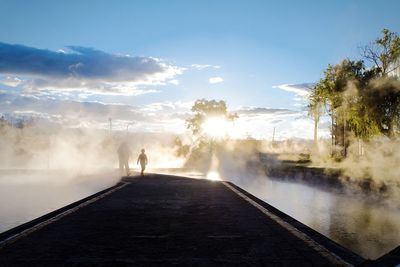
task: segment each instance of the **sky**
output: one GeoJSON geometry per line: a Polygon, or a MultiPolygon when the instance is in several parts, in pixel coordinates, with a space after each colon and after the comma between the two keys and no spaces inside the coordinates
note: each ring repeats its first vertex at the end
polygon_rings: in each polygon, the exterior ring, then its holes
{"type": "MultiPolygon", "coordinates": [[[[400,31],[399,1],[243,1],[154,1],[39,1],[0,0],[0,113],[10,116],[31,116],[50,123],[73,127],[108,127],[108,118],[113,118],[115,129],[128,129],[132,131],[184,133],[185,120],[190,114],[190,107],[197,98],[226,100],[230,111],[238,113],[236,137],[270,138],[275,127],[277,138],[312,138],[312,122],[306,111],[308,88],[320,79],[327,65],[337,63],[346,58],[360,59],[359,48],[379,37],[384,27],[396,32],[400,31]]],[[[321,136],[329,134],[328,123],[323,121],[320,127],[321,136]]]]}

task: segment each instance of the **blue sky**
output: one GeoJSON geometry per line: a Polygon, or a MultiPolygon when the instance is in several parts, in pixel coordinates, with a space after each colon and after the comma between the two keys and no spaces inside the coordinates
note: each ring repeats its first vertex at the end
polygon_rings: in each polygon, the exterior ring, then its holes
{"type": "MultiPolygon", "coordinates": [[[[95,51],[102,51],[124,75],[112,77],[116,72],[111,72],[104,76],[88,77],[88,69],[96,67],[97,58],[91,58],[93,64],[77,70],[78,81],[71,82],[69,78],[40,72],[47,68],[33,64],[28,72],[17,69],[27,67],[22,63],[14,69],[0,68],[0,80],[5,81],[0,87],[4,94],[12,94],[16,97],[33,95],[37,98],[51,97],[55,101],[100,102],[104,105],[119,103],[138,108],[137,112],[185,113],[190,103],[198,98],[225,99],[232,110],[245,110],[261,108],[270,116],[266,109],[285,109],[298,112],[298,117],[289,115],[291,121],[279,127],[288,137],[294,120],[304,120],[304,101],[301,96],[281,85],[288,84],[293,85],[316,82],[321,76],[324,68],[330,63],[336,63],[345,58],[359,58],[358,47],[364,45],[378,37],[383,27],[399,33],[400,21],[400,3],[396,1],[180,1],[10,1],[0,0],[0,42],[7,45],[17,44],[34,49],[41,55],[47,50],[53,51],[56,61],[80,52],[67,47],[74,46],[93,49],[75,62],[79,68],[79,60],[95,51]],[[127,55],[131,58],[154,59],[153,65],[144,66],[141,73],[134,64],[126,66],[119,57],[115,63],[113,56],[122,57],[127,55]],[[16,79],[24,80],[17,85],[7,86],[16,79]],[[85,86],[77,85],[84,80],[85,86]],[[173,110],[164,110],[165,105],[173,110]],[[66,53],[66,57],[57,54],[66,53]],[[157,110],[149,108],[157,106],[157,110]]],[[[258,122],[247,120],[253,127],[249,127],[249,132],[272,127],[274,124],[258,125],[263,117],[257,117],[258,122]]],[[[10,107],[0,113],[19,111],[10,107]]],[[[8,105],[17,105],[17,100],[8,105]]],[[[102,74],[108,71],[100,68],[102,74]]],[[[308,134],[298,136],[308,138],[308,134]]],[[[6,63],[12,65],[12,59],[6,63]]],[[[104,64],[110,61],[99,61],[104,64]]]]}

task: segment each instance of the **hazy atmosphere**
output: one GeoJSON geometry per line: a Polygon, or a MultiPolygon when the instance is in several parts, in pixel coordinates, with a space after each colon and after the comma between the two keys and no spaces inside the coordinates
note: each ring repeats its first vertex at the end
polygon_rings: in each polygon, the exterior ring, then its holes
{"type": "Polygon", "coordinates": [[[400,245],[400,167],[400,4],[396,1],[240,1],[38,1],[0,0],[0,233],[120,183],[133,183],[134,179],[158,174],[182,176],[217,183],[231,182],[364,259],[377,259],[400,245]]]}

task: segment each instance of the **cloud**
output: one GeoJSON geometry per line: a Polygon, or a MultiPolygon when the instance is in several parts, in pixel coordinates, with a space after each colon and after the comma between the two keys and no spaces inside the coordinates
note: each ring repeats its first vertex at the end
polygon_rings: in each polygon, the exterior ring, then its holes
{"type": "Polygon", "coordinates": [[[304,117],[305,113],[302,111],[283,108],[252,107],[251,107],[241,107],[230,111],[238,114],[239,117],[234,121],[236,131],[233,135],[238,138],[243,138],[249,136],[253,138],[271,140],[275,127],[275,140],[281,140],[291,138],[303,138],[310,139],[313,137],[312,132],[312,126],[305,134],[297,129],[299,118],[304,118],[304,120],[312,122],[311,118],[304,117]]]}
{"type": "Polygon", "coordinates": [[[39,79],[29,80],[24,82],[23,86],[25,93],[28,93],[37,95],[50,94],[55,96],[59,95],[72,94],[74,95],[79,94],[80,97],[87,97],[93,95],[112,95],[131,96],[135,96],[147,94],[160,92],[159,90],[142,88],[133,83],[105,83],[87,82],[83,83],[79,82],[69,81],[66,84],[62,81],[51,81],[39,79]]]}
{"type": "Polygon", "coordinates": [[[31,89],[42,89],[48,87],[63,89],[80,88],[84,90],[90,88],[92,91],[126,93],[136,88],[141,85],[157,85],[164,84],[177,75],[182,73],[184,69],[169,64],[157,58],[149,57],[134,57],[127,55],[112,54],[91,48],[76,46],[67,46],[68,50],[62,50],[54,51],[18,45],[4,43],[0,43],[0,73],[12,75],[28,76],[32,79],[24,85],[31,89]]]}
{"type": "Polygon", "coordinates": [[[272,108],[254,107],[244,107],[237,109],[235,112],[239,114],[251,115],[268,114],[274,114],[287,115],[296,114],[299,112],[287,109],[279,108],[272,108]]]}
{"type": "MultiPolygon", "coordinates": [[[[304,112],[298,111],[267,109],[263,111],[262,108],[256,108],[252,114],[249,110],[242,114],[238,112],[239,118],[235,120],[235,131],[234,136],[238,138],[249,136],[253,138],[270,140],[275,132],[274,140],[283,140],[295,138],[299,138],[313,140],[313,120],[309,117],[305,116],[304,112]]],[[[319,127],[319,137],[325,138],[329,137],[329,126],[321,124],[319,127]]]]}
{"type": "Polygon", "coordinates": [[[179,85],[180,84],[179,80],[175,79],[171,80],[170,79],[169,83],[175,85],[179,85]]]}
{"type": "Polygon", "coordinates": [[[182,111],[187,112],[190,110],[194,103],[194,101],[189,101],[185,102],[179,101],[173,102],[169,101],[165,101],[163,102],[156,102],[148,104],[143,106],[142,109],[143,110],[147,112],[152,112],[161,111],[164,113],[170,111],[182,111]]]}
{"type": "Polygon", "coordinates": [[[16,87],[20,85],[23,81],[20,79],[16,77],[12,77],[8,76],[6,77],[5,77],[1,79],[0,80],[0,84],[1,84],[11,87],[16,87]]]}
{"type": "Polygon", "coordinates": [[[274,86],[271,87],[273,88],[280,89],[286,91],[294,93],[302,97],[305,97],[310,95],[310,92],[312,88],[315,84],[313,83],[303,83],[301,84],[285,84],[274,86]]]}
{"type": "Polygon", "coordinates": [[[208,80],[210,84],[214,84],[223,82],[225,80],[221,77],[217,77],[219,76],[215,77],[210,77],[209,80],[208,80]]]}
{"type": "Polygon", "coordinates": [[[106,104],[98,102],[83,102],[67,100],[60,100],[44,97],[40,97],[28,95],[0,94],[0,106],[1,104],[0,113],[15,113],[19,114],[28,113],[47,114],[56,115],[68,118],[80,120],[81,119],[98,119],[105,120],[109,117],[117,116],[121,119],[142,119],[145,117],[139,113],[139,107],[117,104],[106,104]]]}
{"type": "MultiPolygon", "coordinates": [[[[184,102],[178,101],[174,102],[170,101],[158,102],[137,106],[115,103],[107,103],[90,101],[76,101],[55,99],[52,95],[48,96],[22,95],[15,93],[0,93],[0,114],[12,119],[14,122],[21,118],[32,119],[43,124],[65,127],[80,127],[87,128],[108,129],[109,125],[108,118],[112,118],[113,130],[126,131],[128,126],[130,132],[174,133],[181,134],[187,132],[185,120],[193,115],[190,111],[193,101],[184,102]]],[[[241,107],[229,111],[240,115],[234,122],[234,130],[231,134],[233,138],[245,138],[249,136],[259,139],[271,139],[275,128],[277,140],[296,137],[300,138],[313,139],[313,121],[307,117],[305,112],[281,108],[249,107],[241,107]]],[[[319,135],[324,137],[329,136],[329,125],[322,121],[319,128],[319,135]]]]}
{"type": "Polygon", "coordinates": [[[78,127],[104,129],[108,129],[109,125],[108,118],[112,118],[113,125],[113,129],[118,130],[125,130],[128,125],[131,132],[158,132],[183,133],[186,129],[185,121],[189,114],[188,102],[168,102],[152,103],[147,105],[135,106],[116,103],[106,103],[90,101],[76,101],[55,99],[51,96],[24,95],[8,93],[0,93],[0,116],[3,115],[15,122],[19,119],[33,119],[41,124],[66,127],[78,127]]]}
{"type": "Polygon", "coordinates": [[[216,69],[220,69],[222,67],[217,65],[203,64],[192,64],[191,67],[196,69],[198,70],[202,70],[210,68],[216,69]]]}

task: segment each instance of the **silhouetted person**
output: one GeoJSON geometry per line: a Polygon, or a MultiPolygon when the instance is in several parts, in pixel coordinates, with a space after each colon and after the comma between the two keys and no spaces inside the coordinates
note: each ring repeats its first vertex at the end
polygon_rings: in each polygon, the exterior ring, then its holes
{"type": "Polygon", "coordinates": [[[138,165],[140,161],[141,169],[141,173],[142,177],[144,175],[144,171],[146,166],[148,162],[148,159],[145,153],[145,151],[146,150],[142,149],[140,154],[137,160],[137,163],[138,165]]]}
{"type": "Polygon", "coordinates": [[[121,173],[122,174],[124,170],[124,166],[127,176],[131,175],[130,174],[129,170],[129,158],[130,158],[132,154],[128,144],[126,142],[122,142],[118,149],[119,162],[119,166],[121,173]]]}

